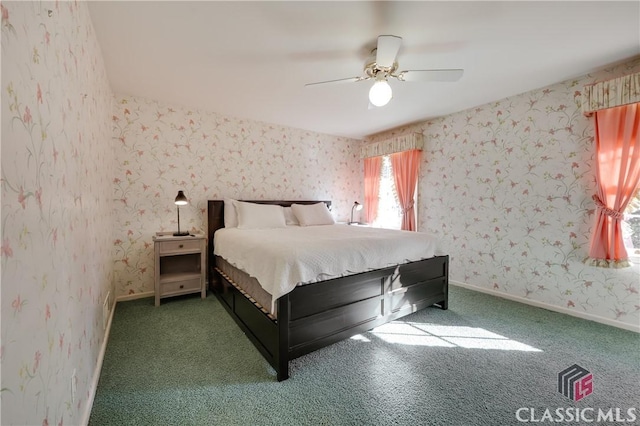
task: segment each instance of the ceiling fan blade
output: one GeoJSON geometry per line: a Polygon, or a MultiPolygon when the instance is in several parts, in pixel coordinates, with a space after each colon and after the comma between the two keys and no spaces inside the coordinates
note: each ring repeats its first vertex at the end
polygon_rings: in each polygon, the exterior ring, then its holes
{"type": "Polygon", "coordinates": [[[432,81],[443,82],[451,82],[458,81],[462,76],[465,70],[461,69],[435,69],[433,70],[410,70],[402,71],[398,74],[397,78],[402,81],[419,81],[428,82],[432,81]]]}
{"type": "Polygon", "coordinates": [[[393,66],[402,43],[402,38],[397,36],[389,35],[382,35],[378,37],[376,55],[376,63],[379,67],[390,68],[393,66]]]}
{"type": "Polygon", "coordinates": [[[368,79],[368,76],[367,78],[359,77],[352,77],[348,78],[338,79],[319,82],[305,84],[305,87],[313,86],[317,85],[326,84],[338,83],[355,82],[368,79]]]}

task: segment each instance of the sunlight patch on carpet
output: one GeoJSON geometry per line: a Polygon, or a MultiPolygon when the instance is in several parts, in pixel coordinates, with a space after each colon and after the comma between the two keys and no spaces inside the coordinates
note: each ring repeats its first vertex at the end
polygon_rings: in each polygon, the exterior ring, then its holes
{"type": "Polygon", "coordinates": [[[357,335],[350,337],[350,339],[365,342],[371,342],[369,339],[360,334],[357,334],[357,335]]]}
{"type": "Polygon", "coordinates": [[[478,327],[454,326],[447,326],[399,321],[395,321],[383,325],[372,330],[372,334],[389,343],[421,346],[448,347],[459,347],[471,349],[482,349],[537,352],[542,352],[541,350],[478,327]]]}

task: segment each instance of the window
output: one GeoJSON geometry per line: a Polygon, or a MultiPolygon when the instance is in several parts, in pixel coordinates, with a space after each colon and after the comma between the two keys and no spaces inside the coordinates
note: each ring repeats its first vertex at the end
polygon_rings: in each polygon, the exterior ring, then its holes
{"type": "MultiPolygon", "coordinates": [[[[401,229],[402,221],[402,209],[399,202],[394,179],[390,156],[386,155],[382,157],[379,192],[379,200],[378,211],[376,219],[371,225],[375,227],[394,229],[401,229]]],[[[417,205],[417,193],[414,197],[417,205]]]]}
{"type": "Polygon", "coordinates": [[[628,255],[631,260],[635,259],[640,260],[640,187],[636,191],[634,198],[632,198],[625,210],[624,219],[622,223],[622,231],[624,244],[628,255]]]}
{"type": "Polygon", "coordinates": [[[372,225],[376,227],[396,229],[400,229],[401,225],[401,211],[396,190],[391,164],[390,157],[386,155],[382,157],[382,162],[380,178],[379,199],[378,210],[376,219],[372,225]]]}
{"type": "MultiPolygon", "coordinates": [[[[595,114],[596,133],[595,137],[596,159],[596,181],[598,190],[593,198],[597,206],[596,214],[597,220],[593,229],[588,261],[595,266],[609,267],[613,265],[628,266],[627,258],[629,254],[625,247],[624,232],[618,232],[619,221],[615,223],[617,228],[613,228],[614,221],[607,220],[605,216],[616,216],[621,213],[606,206],[605,201],[618,206],[621,202],[637,195],[640,166],[640,150],[636,149],[637,143],[640,138],[638,127],[640,120],[639,102],[625,105],[598,110],[595,114]],[[606,199],[601,200],[600,194],[606,199]]],[[[632,212],[638,211],[632,207],[632,212]]]]}
{"type": "Polygon", "coordinates": [[[364,145],[361,150],[361,157],[364,161],[365,217],[373,226],[397,228],[397,220],[399,216],[401,230],[417,231],[417,188],[420,166],[422,159],[423,134],[415,132],[395,137],[382,141],[364,145]]]}

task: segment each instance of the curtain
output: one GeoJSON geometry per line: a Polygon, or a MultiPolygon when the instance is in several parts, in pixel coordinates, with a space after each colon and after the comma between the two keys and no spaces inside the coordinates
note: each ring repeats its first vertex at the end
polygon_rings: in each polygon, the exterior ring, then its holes
{"type": "Polygon", "coordinates": [[[364,159],[364,175],[365,197],[365,221],[370,224],[376,219],[378,211],[379,197],[380,177],[382,161],[382,157],[371,157],[364,159]]]}
{"type": "Polygon", "coordinates": [[[411,150],[393,154],[390,156],[396,189],[403,215],[401,230],[417,231],[415,220],[414,197],[419,171],[421,156],[421,151],[417,150],[411,150]]]}
{"type": "Polygon", "coordinates": [[[634,195],[640,179],[640,141],[639,137],[640,117],[639,103],[595,111],[596,178],[597,191],[593,198],[596,204],[596,221],[591,240],[588,263],[597,266],[610,266],[617,267],[628,266],[627,256],[622,237],[621,224],[624,210],[634,195]]]}

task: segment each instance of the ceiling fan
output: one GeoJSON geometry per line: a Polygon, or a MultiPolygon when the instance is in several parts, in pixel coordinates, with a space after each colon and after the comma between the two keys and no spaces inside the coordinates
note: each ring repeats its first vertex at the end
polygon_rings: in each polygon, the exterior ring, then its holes
{"type": "Polygon", "coordinates": [[[396,58],[402,43],[402,37],[391,35],[380,35],[377,39],[377,45],[365,62],[363,76],[339,79],[306,84],[306,87],[315,85],[348,82],[356,82],[368,80],[376,80],[369,92],[369,100],[373,106],[380,107],[385,105],[392,99],[392,90],[388,82],[388,78],[394,78],[400,81],[436,81],[451,82],[459,80],[463,76],[464,69],[444,69],[410,70],[398,71],[398,63],[396,58]]]}

